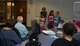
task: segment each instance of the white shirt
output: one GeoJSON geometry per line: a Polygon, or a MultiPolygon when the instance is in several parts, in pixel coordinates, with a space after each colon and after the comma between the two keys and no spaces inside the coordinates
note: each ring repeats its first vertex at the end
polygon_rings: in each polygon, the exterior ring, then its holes
{"type": "Polygon", "coordinates": [[[59,22],[58,28],[63,28],[63,25],[60,23],[59,22]]]}

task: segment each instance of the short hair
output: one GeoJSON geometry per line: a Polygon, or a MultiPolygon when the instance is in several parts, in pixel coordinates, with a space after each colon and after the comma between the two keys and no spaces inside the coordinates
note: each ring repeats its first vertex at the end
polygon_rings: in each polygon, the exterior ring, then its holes
{"type": "Polygon", "coordinates": [[[61,12],[57,11],[55,12],[58,14],[61,12]]]}
{"type": "Polygon", "coordinates": [[[17,19],[18,23],[19,22],[23,21],[23,17],[22,16],[18,16],[17,19]]]}
{"type": "MultiPolygon", "coordinates": [[[[52,10],[51,10],[49,14],[50,17],[52,14],[53,13],[55,12],[52,10]]],[[[54,14],[52,15],[54,16],[54,14]]]]}
{"type": "Polygon", "coordinates": [[[46,10],[46,8],[44,7],[42,7],[42,10],[46,10]]]}
{"type": "Polygon", "coordinates": [[[10,20],[7,20],[5,24],[4,23],[3,27],[10,27],[10,28],[14,27],[15,24],[14,21],[10,20]]]}
{"type": "Polygon", "coordinates": [[[69,22],[67,23],[65,23],[63,27],[63,33],[70,36],[71,36],[75,35],[73,34],[77,32],[77,28],[76,27],[73,23],[69,22]]]}

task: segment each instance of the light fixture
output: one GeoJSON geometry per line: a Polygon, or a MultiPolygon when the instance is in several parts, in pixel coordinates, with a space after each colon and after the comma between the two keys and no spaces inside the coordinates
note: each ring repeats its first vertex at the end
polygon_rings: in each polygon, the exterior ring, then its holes
{"type": "Polygon", "coordinates": [[[7,2],[7,6],[11,6],[11,2],[7,2]]]}
{"type": "Polygon", "coordinates": [[[11,4],[11,2],[7,2],[7,6],[12,6],[10,5],[14,6],[14,3],[11,4]]]}

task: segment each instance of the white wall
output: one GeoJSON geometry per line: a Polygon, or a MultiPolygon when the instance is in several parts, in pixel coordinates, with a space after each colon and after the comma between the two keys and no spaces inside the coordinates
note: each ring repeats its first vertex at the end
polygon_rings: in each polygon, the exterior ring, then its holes
{"type": "Polygon", "coordinates": [[[73,0],[45,0],[47,1],[43,0],[42,1],[40,0],[36,0],[36,4],[35,7],[36,5],[35,9],[36,7],[35,13],[36,11],[36,16],[40,16],[40,12],[42,7],[46,7],[47,9],[48,14],[50,10],[59,11],[61,12],[61,17],[64,18],[68,19],[72,19],[73,11],[73,0]]]}
{"type": "Polygon", "coordinates": [[[34,17],[35,18],[39,19],[40,15],[40,12],[42,7],[46,7],[47,9],[48,14],[50,10],[59,11],[60,11],[61,15],[59,16],[63,17],[61,18],[67,21],[72,21],[73,17],[72,19],[73,15],[73,5],[74,1],[80,1],[78,0],[33,0],[33,5],[31,7],[29,3],[28,4],[28,8],[30,8],[31,9],[30,14],[26,15],[28,16],[27,19],[27,26],[31,26],[31,21],[34,17]]]}
{"type": "Polygon", "coordinates": [[[31,27],[31,22],[33,18],[34,20],[35,16],[35,1],[33,1],[33,4],[30,4],[29,0],[27,2],[27,26],[31,27]]]}

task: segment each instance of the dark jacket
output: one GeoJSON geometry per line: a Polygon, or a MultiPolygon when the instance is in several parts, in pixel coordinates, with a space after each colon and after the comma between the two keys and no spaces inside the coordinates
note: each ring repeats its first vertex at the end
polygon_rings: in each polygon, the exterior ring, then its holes
{"type": "Polygon", "coordinates": [[[5,39],[7,44],[7,46],[13,46],[17,44],[20,44],[21,42],[21,40],[13,30],[7,30],[3,29],[2,28],[1,33],[5,39]]]}

